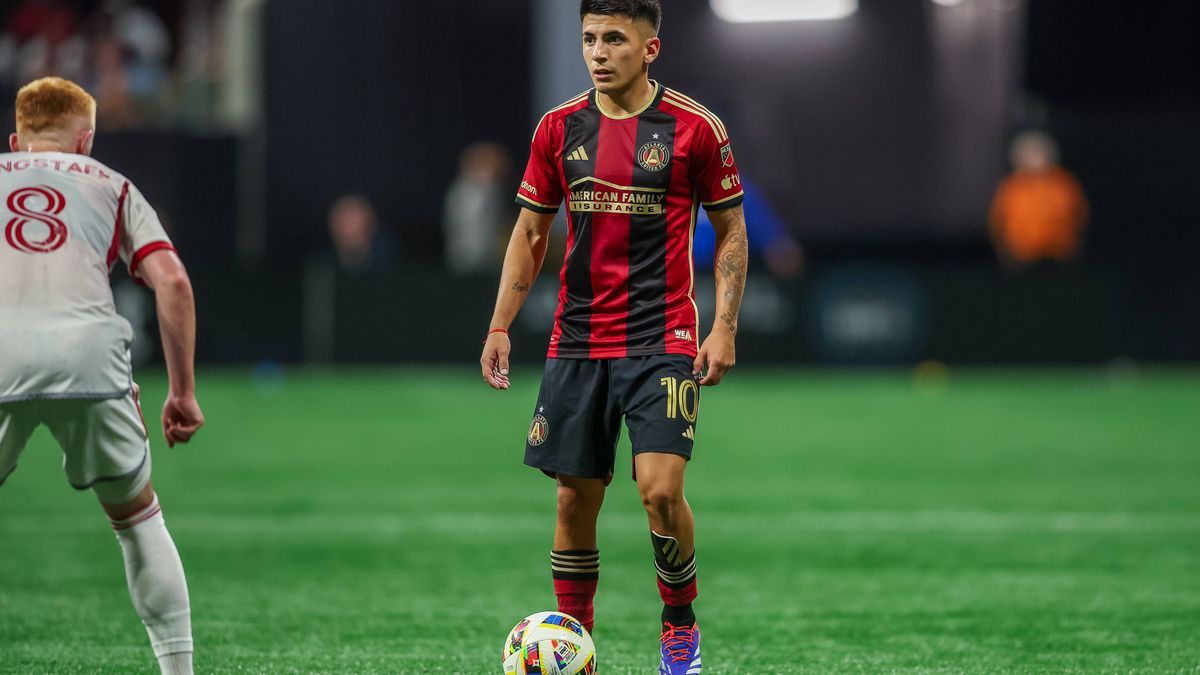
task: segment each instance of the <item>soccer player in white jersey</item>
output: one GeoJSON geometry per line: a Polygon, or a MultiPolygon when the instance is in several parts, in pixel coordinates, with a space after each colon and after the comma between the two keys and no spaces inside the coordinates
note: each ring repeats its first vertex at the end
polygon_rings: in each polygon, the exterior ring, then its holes
{"type": "Polygon", "coordinates": [[[167,444],[187,443],[205,421],[194,394],[194,302],[189,278],[153,208],[127,179],[90,157],[95,127],[96,102],[80,86],[59,78],[43,78],[21,88],[16,99],[16,132],[10,136],[11,153],[0,154],[0,399],[0,484],[10,477],[32,432],[44,423],[64,451],[64,469],[73,488],[93,490],[112,523],[122,550],[131,599],[145,626],[163,674],[191,674],[193,647],[188,594],[183,568],[151,485],[148,434],[139,406],[129,358],[131,326],[115,312],[108,276],[118,258],[126,263],[133,278],[154,290],[169,380],[169,392],[160,419],[167,444]]]}

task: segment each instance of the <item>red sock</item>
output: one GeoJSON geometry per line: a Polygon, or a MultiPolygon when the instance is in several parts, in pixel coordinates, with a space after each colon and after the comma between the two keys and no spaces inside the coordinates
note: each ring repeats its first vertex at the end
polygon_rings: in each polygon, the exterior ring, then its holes
{"type": "Polygon", "coordinates": [[[694,575],[685,585],[679,588],[673,588],[668,585],[660,578],[658,580],[658,585],[661,597],[665,605],[672,606],[682,606],[691,604],[697,596],[697,582],[694,575]]]}
{"type": "Polygon", "coordinates": [[[598,582],[597,580],[585,581],[554,579],[555,593],[558,600],[558,611],[565,613],[580,621],[590,633],[594,627],[594,598],[598,582]]]}
{"type": "Polygon", "coordinates": [[[551,562],[555,593],[558,600],[558,610],[579,620],[590,633],[594,627],[594,609],[593,602],[598,583],[599,567],[599,551],[594,549],[551,551],[551,562]]]}

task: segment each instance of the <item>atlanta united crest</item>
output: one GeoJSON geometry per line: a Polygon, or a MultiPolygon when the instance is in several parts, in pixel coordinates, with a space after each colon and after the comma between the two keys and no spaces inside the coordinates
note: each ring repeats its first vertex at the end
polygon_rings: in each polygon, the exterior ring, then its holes
{"type": "Polygon", "coordinates": [[[544,443],[548,436],[549,428],[548,422],[544,416],[538,414],[533,418],[528,435],[528,442],[530,446],[539,446],[544,443]]]}
{"type": "Polygon", "coordinates": [[[652,141],[642,145],[637,154],[637,160],[640,166],[647,171],[656,172],[665,168],[669,162],[670,156],[670,151],[666,145],[657,141],[652,141]]]}

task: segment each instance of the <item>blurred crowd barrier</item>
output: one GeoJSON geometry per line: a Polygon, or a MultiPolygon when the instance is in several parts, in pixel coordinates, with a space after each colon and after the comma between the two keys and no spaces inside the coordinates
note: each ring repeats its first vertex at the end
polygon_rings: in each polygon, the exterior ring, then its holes
{"type": "MultiPolygon", "coordinates": [[[[997,264],[982,230],[976,240],[868,243],[849,234],[842,242],[807,244],[801,266],[779,266],[765,250],[755,254],[743,307],[738,345],[740,363],[907,364],[936,359],[950,363],[1065,364],[1098,363],[1124,358],[1143,360],[1200,360],[1200,267],[1184,265],[1141,266],[1136,248],[1113,264],[1090,262],[1009,269],[997,264]]],[[[413,228],[436,229],[435,222],[383,223],[362,196],[348,195],[311,218],[330,221],[324,245],[288,248],[286,238],[260,262],[245,264],[236,256],[239,156],[244,150],[236,136],[175,131],[130,130],[105,134],[99,157],[137,182],[159,211],[193,277],[198,303],[198,359],[207,364],[287,363],[474,362],[494,303],[504,224],[482,230],[496,257],[478,270],[463,272],[446,256],[416,254],[391,240],[413,228]]],[[[513,329],[517,361],[534,362],[543,358],[555,307],[562,238],[558,231],[543,271],[513,329]]],[[[146,360],[156,355],[152,296],[121,280],[117,302],[139,331],[135,352],[146,360]]],[[[712,324],[713,290],[711,264],[699,249],[696,279],[702,334],[712,324]]],[[[279,223],[280,230],[299,229],[298,223],[279,223]]]]}
{"type": "MultiPolygon", "coordinates": [[[[1186,312],[1156,318],[1160,331],[1146,331],[1140,318],[1145,300],[1110,274],[1048,269],[1017,278],[981,265],[848,263],[825,267],[805,279],[779,280],[762,271],[750,278],[738,338],[739,364],[907,365],[932,360],[955,364],[1093,364],[1128,358],[1143,360],[1200,360],[1200,322],[1186,312]]],[[[345,273],[322,259],[300,266],[277,265],[253,270],[192,266],[198,306],[198,361],[211,364],[258,364],[474,363],[491,312],[497,282],[493,274],[456,275],[439,266],[415,264],[387,272],[345,273]]],[[[512,328],[515,361],[529,363],[543,360],[558,290],[556,274],[545,274],[536,282],[525,309],[512,328]]],[[[143,346],[155,344],[151,297],[144,292],[122,310],[140,324],[143,346]]],[[[712,283],[700,278],[697,288],[703,334],[711,324],[712,283]]],[[[1200,295],[1200,280],[1190,291],[1200,295]]]]}

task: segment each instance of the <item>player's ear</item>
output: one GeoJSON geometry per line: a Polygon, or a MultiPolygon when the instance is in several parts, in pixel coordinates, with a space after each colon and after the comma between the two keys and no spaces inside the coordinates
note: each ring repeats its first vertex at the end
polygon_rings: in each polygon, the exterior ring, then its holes
{"type": "Polygon", "coordinates": [[[77,153],[86,156],[90,156],[92,150],[95,131],[92,129],[88,129],[80,133],[78,140],[78,144],[77,153]]]}
{"type": "Polygon", "coordinates": [[[19,152],[19,141],[18,134],[14,132],[10,134],[10,150],[13,152],[19,152]]]}
{"type": "Polygon", "coordinates": [[[659,55],[661,47],[661,42],[660,38],[656,36],[652,36],[646,41],[645,50],[644,62],[647,66],[655,61],[659,55]]]}

